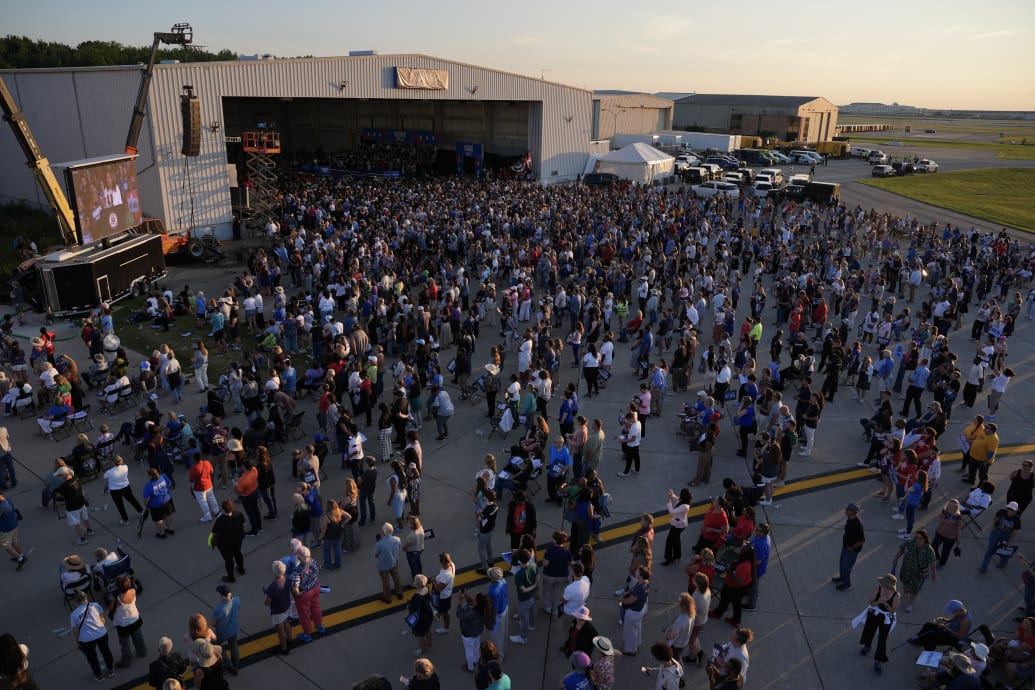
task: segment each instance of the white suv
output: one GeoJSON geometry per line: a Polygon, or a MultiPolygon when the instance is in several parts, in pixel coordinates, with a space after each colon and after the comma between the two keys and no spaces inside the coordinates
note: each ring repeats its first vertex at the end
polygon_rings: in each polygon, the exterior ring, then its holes
{"type": "Polygon", "coordinates": [[[737,185],[729,182],[719,181],[709,181],[691,188],[695,195],[699,197],[705,197],[720,196],[732,198],[739,198],[740,194],[739,189],[737,185]]]}

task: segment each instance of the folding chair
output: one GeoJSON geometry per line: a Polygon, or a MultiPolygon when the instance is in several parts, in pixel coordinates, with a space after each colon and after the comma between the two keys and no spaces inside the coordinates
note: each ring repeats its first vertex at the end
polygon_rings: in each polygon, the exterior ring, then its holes
{"type": "Polygon", "coordinates": [[[983,530],[982,526],[977,522],[977,518],[981,516],[988,509],[983,507],[964,503],[960,507],[960,511],[966,520],[963,526],[973,526],[979,531],[983,530]]]}
{"type": "Polygon", "coordinates": [[[67,417],[64,418],[51,420],[50,430],[43,433],[43,438],[58,441],[68,437],[71,433],[70,428],[70,424],[67,417]]]}
{"type": "Polygon", "coordinates": [[[95,445],[95,454],[97,461],[98,467],[102,472],[113,465],[113,459],[115,455],[115,446],[117,439],[113,438],[95,445]]]}
{"type": "MultiPolygon", "coordinates": [[[[77,607],[77,596],[80,591],[85,592],[89,598],[90,589],[93,585],[93,575],[88,573],[76,581],[65,584],[61,582],[61,587],[65,603],[69,610],[72,611],[77,607]]],[[[63,571],[61,566],[59,566],[59,582],[63,571]]]]}
{"type": "Polygon", "coordinates": [[[36,411],[36,407],[32,394],[24,395],[16,399],[14,405],[14,411],[19,419],[25,419],[31,416],[36,411]]]}
{"type": "Polygon", "coordinates": [[[298,440],[305,436],[305,432],[301,428],[305,412],[304,410],[293,414],[286,427],[286,436],[292,440],[298,440]]]}
{"type": "Polygon", "coordinates": [[[89,417],[91,405],[85,403],[80,409],[68,416],[68,422],[72,428],[78,431],[83,432],[94,428],[93,424],[89,417]]]}
{"type": "Polygon", "coordinates": [[[533,497],[539,493],[542,489],[541,484],[538,479],[542,476],[543,470],[542,466],[533,468],[526,483],[526,491],[533,497]]]}

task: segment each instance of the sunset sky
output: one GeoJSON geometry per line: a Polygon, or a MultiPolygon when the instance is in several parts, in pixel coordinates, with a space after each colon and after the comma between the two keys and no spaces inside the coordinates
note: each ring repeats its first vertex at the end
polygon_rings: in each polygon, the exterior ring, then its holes
{"type": "Polygon", "coordinates": [[[372,49],[382,53],[419,53],[514,72],[589,89],[822,96],[839,105],[854,101],[876,101],[942,108],[1035,110],[1035,1],[883,0],[852,2],[742,0],[738,2],[619,2],[615,0],[548,2],[537,0],[510,3],[445,0],[438,2],[367,2],[320,0],[226,2],[222,0],[129,3],[104,0],[37,0],[8,4],[0,28],[2,32],[75,45],[84,40],[113,40],[132,45],[150,44],[151,34],[182,20],[193,24],[196,43],[214,51],[229,49],[241,54],[270,53],[279,57],[343,55],[354,49],[372,49]]]}

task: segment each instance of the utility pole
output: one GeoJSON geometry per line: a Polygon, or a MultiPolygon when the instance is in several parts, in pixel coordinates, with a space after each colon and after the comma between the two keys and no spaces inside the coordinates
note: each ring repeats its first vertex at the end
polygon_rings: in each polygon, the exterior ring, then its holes
{"type": "Polygon", "coordinates": [[[546,72],[550,72],[553,70],[542,68],[541,67],[541,71],[540,80],[544,80],[545,71],[546,72]]]}

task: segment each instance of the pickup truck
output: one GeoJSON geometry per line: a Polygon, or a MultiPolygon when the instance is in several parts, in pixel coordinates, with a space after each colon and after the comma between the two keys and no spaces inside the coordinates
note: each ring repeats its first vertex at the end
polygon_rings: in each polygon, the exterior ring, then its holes
{"type": "Polygon", "coordinates": [[[741,187],[745,185],[745,179],[742,173],[734,171],[726,172],[723,176],[722,181],[731,183],[741,187]]]}
{"type": "Polygon", "coordinates": [[[933,173],[937,172],[939,167],[937,163],[928,159],[922,159],[914,166],[917,173],[933,173]]]}
{"type": "Polygon", "coordinates": [[[887,164],[889,160],[887,155],[884,152],[875,150],[870,153],[867,160],[870,165],[883,165],[887,164]]]}
{"type": "Polygon", "coordinates": [[[860,158],[867,158],[872,152],[872,150],[867,148],[861,147],[850,147],[849,152],[849,157],[860,158]]]}
{"type": "Polygon", "coordinates": [[[700,163],[700,159],[695,156],[687,154],[688,155],[682,155],[676,156],[674,163],[674,168],[677,173],[687,168],[696,166],[700,163]]]}
{"type": "Polygon", "coordinates": [[[812,176],[806,173],[799,173],[791,176],[787,183],[790,185],[799,185],[803,186],[807,184],[812,181],[812,176]]]}
{"type": "Polygon", "coordinates": [[[739,198],[739,189],[737,185],[729,182],[721,181],[709,181],[691,188],[694,194],[698,197],[708,197],[719,196],[733,198],[739,198]]]}
{"type": "Polygon", "coordinates": [[[881,177],[891,177],[895,176],[896,172],[892,166],[884,164],[874,165],[871,171],[871,176],[876,178],[881,177]]]}

